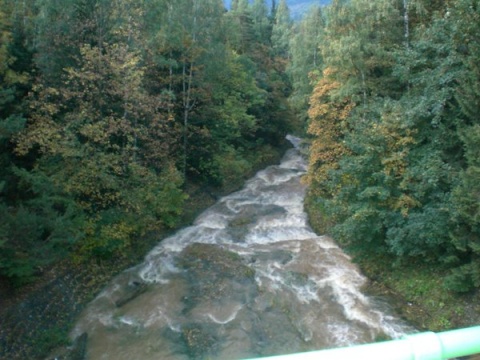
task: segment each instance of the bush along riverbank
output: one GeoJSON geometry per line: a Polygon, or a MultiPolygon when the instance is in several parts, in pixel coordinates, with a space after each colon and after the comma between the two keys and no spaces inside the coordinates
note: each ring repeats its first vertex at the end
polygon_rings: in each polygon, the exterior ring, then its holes
{"type": "Polygon", "coordinates": [[[159,240],[167,236],[177,229],[189,225],[198,214],[211,205],[220,197],[240,188],[246,179],[262,168],[279,161],[287,147],[286,143],[280,148],[265,147],[250,158],[252,165],[248,172],[237,175],[221,187],[193,184],[186,184],[185,191],[190,196],[185,203],[181,220],[177,228],[148,234],[133,247],[126,249],[121,256],[108,259],[92,258],[84,258],[80,261],[70,258],[58,263],[47,270],[32,283],[20,288],[14,289],[4,285],[0,287],[0,359],[18,360],[31,359],[45,359],[54,349],[64,348],[58,352],[62,359],[82,359],[82,341],[73,344],[68,335],[78,315],[82,310],[116,274],[142,261],[147,252],[157,244],[159,240]]]}
{"type": "MultiPolygon", "coordinates": [[[[476,325],[480,324],[480,292],[456,293],[447,289],[444,284],[445,279],[449,273],[449,269],[445,268],[438,264],[426,262],[422,257],[399,260],[395,257],[382,253],[371,252],[359,254],[354,252],[347,244],[339,244],[353,259],[360,267],[365,276],[369,279],[366,291],[370,295],[386,299],[395,311],[408,322],[421,331],[433,331],[437,332],[476,325]]],[[[324,229],[328,221],[313,203],[311,196],[307,195],[305,206],[312,226],[317,233],[324,229]]]]}

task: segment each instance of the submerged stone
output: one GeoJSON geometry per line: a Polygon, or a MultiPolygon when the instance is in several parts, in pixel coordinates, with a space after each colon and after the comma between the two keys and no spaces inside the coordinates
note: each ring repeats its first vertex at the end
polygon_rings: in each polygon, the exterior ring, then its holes
{"type": "Polygon", "coordinates": [[[215,346],[218,342],[217,338],[216,331],[212,329],[204,324],[198,323],[189,324],[182,329],[182,339],[186,347],[188,356],[193,359],[201,359],[205,358],[205,355],[215,352],[215,346]]]}
{"type": "Polygon", "coordinates": [[[253,298],[257,291],[257,286],[255,280],[255,271],[246,265],[240,256],[217,245],[210,244],[194,243],[185,248],[180,255],[177,261],[178,266],[184,270],[188,270],[185,275],[189,288],[189,295],[182,299],[186,306],[185,311],[186,313],[200,303],[207,301],[212,302],[219,302],[227,299],[231,301],[233,300],[240,303],[247,303],[253,298]]]}
{"type": "Polygon", "coordinates": [[[245,265],[241,257],[237,254],[227,250],[218,245],[198,243],[193,243],[184,249],[180,255],[178,261],[178,265],[183,269],[192,271],[195,275],[220,278],[229,278],[241,282],[253,282],[255,273],[254,270],[245,265]]]}
{"type": "Polygon", "coordinates": [[[114,302],[117,308],[121,307],[127,303],[131,301],[140,295],[147,291],[148,286],[146,283],[138,282],[134,282],[130,284],[125,289],[125,294],[124,294],[118,299],[114,302]]]}

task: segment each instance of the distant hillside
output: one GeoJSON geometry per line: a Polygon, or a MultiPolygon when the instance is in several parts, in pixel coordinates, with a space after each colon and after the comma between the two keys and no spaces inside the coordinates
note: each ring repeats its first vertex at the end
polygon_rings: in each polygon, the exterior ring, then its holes
{"type": "MultiPolygon", "coordinates": [[[[287,0],[287,3],[291,11],[292,17],[296,18],[302,15],[306,11],[307,11],[310,6],[315,5],[326,5],[330,3],[330,0],[287,0]]],[[[224,0],[227,8],[230,8],[231,0],[224,0]]],[[[266,3],[270,6],[272,0],[266,0],[266,3]]],[[[277,0],[278,5],[279,0],[277,0]]]]}

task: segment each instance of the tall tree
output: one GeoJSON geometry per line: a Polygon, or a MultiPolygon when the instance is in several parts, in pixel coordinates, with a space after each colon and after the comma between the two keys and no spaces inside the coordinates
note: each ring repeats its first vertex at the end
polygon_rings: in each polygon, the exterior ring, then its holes
{"type": "Polygon", "coordinates": [[[251,10],[253,25],[253,29],[255,36],[255,42],[262,44],[269,45],[270,41],[271,33],[271,22],[268,15],[268,9],[265,0],[255,0],[251,6],[251,10]]]}
{"type": "Polygon", "coordinates": [[[455,269],[445,283],[451,290],[464,291],[480,284],[478,253],[477,214],[474,179],[478,179],[478,131],[476,122],[478,111],[478,49],[476,38],[478,34],[478,1],[460,0],[446,5],[436,1],[420,1],[391,3],[356,0],[349,2],[335,1],[329,6],[322,50],[325,71],[319,78],[311,99],[309,132],[313,137],[310,157],[312,166],[309,174],[313,204],[324,219],[324,229],[334,234],[337,239],[360,251],[383,251],[395,254],[400,259],[419,256],[435,263],[446,264],[455,269]],[[352,104],[351,110],[340,124],[330,114],[330,110],[341,109],[341,104],[352,104]]]}
{"type": "Polygon", "coordinates": [[[171,224],[171,214],[180,211],[181,195],[175,188],[180,183],[175,177],[168,159],[169,148],[168,123],[159,112],[162,106],[161,100],[147,95],[142,89],[142,71],[138,54],[129,50],[127,45],[116,44],[103,47],[103,52],[99,52],[98,48],[87,45],[81,48],[80,68],[70,68],[61,87],[37,88],[37,97],[32,104],[36,109],[27,131],[18,140],[17,151],[21,156],[37,146],[43,155],[34,174],[38,177],[47,176],[51,179],[53,187],[72,196],[88,218],[82,229],[86,237],[79,245],[81,250],[106,255],[121,250],[131,242],[132,236],[149,228],[171,224]]]}
{"type": "Polygon", "coordinates": [[[480,287],[480,226],[479,189],[480,170],[479,157],[480,131],[478,121],[478,116],[480,109],[480,68],[478,60],[480,59],[480,45],[478,38],[480,31],[479,23],[480,17],[480,3],[476,1],[458,0],[449,8],[446,18],[448,22],[452,24],[451,40],[453,49],[450,56],[461,60],[462,68],[459,74],[459,86],[456,93],[456,97],[461,111],[458,121],[458,132],[465,152],[463,168],[459,171],[458,178],[453,189],[452,205],[454,222],[451,234],[453,244],[457,251],[452,262],[456,267],[447,282],[450,288],[460,291],[469,291],[473,286],[480,287]]]}
{"type": "Polygon", "coordinates": [[[302,20],[294,28],[290,44],[290,60],[287,70],[292,80],[293,91],[289,99],[292,105],[302,122],[306,122],[308,105],[309,98],[313,90],[313,83],[315,80],[315,74],[322,68],[323,62],[320,48],[322,43],[322,39],[325,25],[321,7],[312,7],[302,20]]]}
{"type": "Polygon", "coordinates": [[[262,161],[273,153],[270,147],[282,142],[289,125],[287,96],[290,84],[282,73],[285,62],[272,56],[270,45],[271,21],[264,2],[258,0],[251,6],[247,0],[237,1],[233,11],[225,13],[223,0],[153,0],[149,2],[92,0],[1,0],[0,88],[2,165],[6,170],[0,176],[0,246],[3,250],[0,261],[1,274],[32,276],[36,267],[73,251],[83,256],[121,254],[143,232],[149,229],[172,225],[183,203],[182,180],[227,184],[250,171],[254,163],[262,161]]]}
{"type": "Polygon", "coordinates": [[[286,2],[286,0],[280,0],[280,2],[275,9],[274,17],[274,21],[272,29],[272,44],[275,54],[281,57],[286,58],[288,57],[288,52],[289,40],[291,35],[291,31],[293,23],[290,15],[290,11],[286,2]]]}
{"type": "MultiPolygon", "coordinates": [[[[41,215],[44,210],[37,208],[33,210],[23,203],[24,198],[21,194],[16,168],[21,162],[14,154],[12,141],[19,132],[23,130],[25,123],[25,108],[24,97],[29,88],[31,77],[29,73],[32,69],[28,68],[30,55],[23,40],[23,35],[28,20],[25,13],[24,23],[18,24],[17,4],[3,0],[0,3],[0,166],[3,170],[0,174],[0,276],[6,276],[20,284],[24,278],[30,278],[35,271],[36,266],[46,257],[41,254],[49,253],[46,247],[39,246],[33,251],[37,251],[37,263],[31,262],[27,254],[32,244],[41,239],[43,226],[47,226],[48,220],[41,215]],[[25,60],[18,57],[25,54],[25,60]]],[[[24,165],[31,165],[31,161],[26,161],[24,165]]]]}

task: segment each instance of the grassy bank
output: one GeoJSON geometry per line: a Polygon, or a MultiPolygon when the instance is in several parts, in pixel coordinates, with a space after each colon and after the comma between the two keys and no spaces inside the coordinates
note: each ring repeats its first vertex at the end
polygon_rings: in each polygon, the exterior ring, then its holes
{"type": "MultiPolygon", "coordinates": [[[[354,261],[358,264],[362,271],[370,280],[366,291],[371,295],[386,298],[398,314],[419,330],[442,331],[480,324],[480,295],[478,291],[465,294],[460,294],[449,291],[442,285],[448,271],[437,264],[427,263],[421,258],[410,258],[402,262],[392,256],[373,254],[360,256],[350,253],[354,261]]],[[[321,233],[328,222],[314,206],[308,197],[305,203],[311,225],[317,233],[321,233]]],[[[345,248],[345,252],[349,253],[349,249],[345,248]]]]}
{"type": "Polygon", "coordinates": [[[137,242],[135,246],[128,249],[124,256],[112,259],[91,258],[78,262],[67,259],[46,270],[35,282],[18,289],[9,288],[6,286],[0,287],[0,359],[44,359],[53,349],[70,345],[69,333],[78,315],[85,307],[104,287],[116,274],[142,261],[145,256],[158,242],[178,229],[189,225],[199,213],[216,202],[218,198],[240,188],[246,180],[257,171],[270,164],[278,163],[287,146],[280,149],[264,148],[260,155],[252,153],[250,171],[237,176],[222,188],[214,187],[203,184],[188,183],[185,189],[190,198],[186,201],[181,219],[177,228],[149,234],[137,242]]]}
{"type": "Polygon", "coordinates": [[[384,296],[388,298],[395,309],[401,316],[420,330],[441,331],[476,325],[480,324],[480,294],[476,292],[460,294],[446,290],[443,285],[443,279],[447,274],[445,270],[437,266],[422,262],[422,259],[411,260],[402,264],[395,265],[395,259],[388,257],[371,256],[355,259],[366,276],[371,280],[368,291],[373,295],[384,296]]]}

